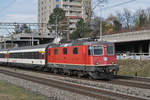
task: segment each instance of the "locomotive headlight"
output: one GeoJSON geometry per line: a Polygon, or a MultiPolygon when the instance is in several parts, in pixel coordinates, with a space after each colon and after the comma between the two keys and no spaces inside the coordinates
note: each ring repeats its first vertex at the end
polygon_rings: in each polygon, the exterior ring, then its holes
{"type": "Polygon", "coordinates": [[[104,61],[108,61],[108,58],[106,57],[104,57],[104,61]]]}
{"type": "Polygon", "coordinates": [[[115,64],[113,61],[112,64],[115,64]]]}
{"type": "Polygon", "coordinates": [[[99,65],[99,62],[94,63],[97,65],[99,65]]]}

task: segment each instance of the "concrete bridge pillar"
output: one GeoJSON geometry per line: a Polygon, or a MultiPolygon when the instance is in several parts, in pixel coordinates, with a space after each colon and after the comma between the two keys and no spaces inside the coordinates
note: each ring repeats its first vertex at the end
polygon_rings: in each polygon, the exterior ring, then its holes
{"type": "Polygon", "coordinates": [[[141,45],[139,45],[139,53],[143,53],[143,46],[141,45]]]}
{"type": "Polygon", "coordinates": [[[150,41],[148,47],[149,50],[148,51],[150,56],[150,41]]]}

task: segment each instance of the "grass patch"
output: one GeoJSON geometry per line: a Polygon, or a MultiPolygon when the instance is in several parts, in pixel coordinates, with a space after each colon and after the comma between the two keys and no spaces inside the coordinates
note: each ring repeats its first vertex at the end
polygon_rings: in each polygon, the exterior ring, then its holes
{"type": "Polygon", "coordinates": [[[118,60],[117,62],[119,66],[120,70],[118,74],[123,75],[135,76],[136,72],[138,76],[145,77],[150,77],[150,61],[148,60],[143,61],[135,60],[127,59],[129,60],[118,60]]]}
{"type": "Polygon", "coordinates": [[[51,99],[44,96],[39,96],[33,93],[22,88],[18,88],[18,87],[7,83],[2,81],[0,81],[0,100],[49,100],[51,99]]]}

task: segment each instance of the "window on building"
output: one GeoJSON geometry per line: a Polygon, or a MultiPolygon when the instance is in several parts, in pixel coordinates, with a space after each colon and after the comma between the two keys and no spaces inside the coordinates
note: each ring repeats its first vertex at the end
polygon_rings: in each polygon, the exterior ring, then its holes
{"type": "Polygon", "coordinates": [[[67,55],[67,48],[63,48],[63,54],[66,55],[67,55]]]}
{"type": "Polygon", "coordinates": [[[54,52],[55,55],[59,54],[58,53],[58,49],[55,49],[54,52]]]}
{"type": "Polygon", "coordinates": [[[78,54],[78,48],[76,47],[77,48],[73,48],[73,54],[78,54]]]}
{"type": "Polygon", "coordinates": [[[56,8],[59,8],[59,5],[57,3],[56,8]]]}

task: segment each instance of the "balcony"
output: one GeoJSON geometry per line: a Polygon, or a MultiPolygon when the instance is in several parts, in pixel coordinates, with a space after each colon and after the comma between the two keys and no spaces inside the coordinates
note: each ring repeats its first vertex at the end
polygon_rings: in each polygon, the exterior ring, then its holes
{"type": "Polygon", "coordinates": [[[82,8],[64,8],[62,9],[69,11],[67,10],[72,11],[82,11],[82,8]]]}
{"type": "Polygon", "coordinates": [[[68,27],[70,28],[76,28],[76,24],[73,24],[68,27]]]}
{"type": "Polygon", "coordinates": [[[70,19],[70,22],[75,23],[79,21],[79,19],[70,19]]]}
{"type": "Polygon", "coordinates": [[[70,2],[68,1],[64,1],[63,3],[64,5],[75,6],[82,6],[82,3],[77,1],[70,2]]]}

